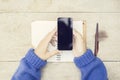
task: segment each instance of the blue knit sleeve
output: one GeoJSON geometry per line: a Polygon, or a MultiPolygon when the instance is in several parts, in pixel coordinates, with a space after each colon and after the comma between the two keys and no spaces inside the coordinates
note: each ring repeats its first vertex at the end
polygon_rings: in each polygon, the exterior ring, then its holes
{"type": "Polygon", "coordinates": [[[90,49],[88,49],[83,55],[79,57],[75,57],[74,60],[74,62],[79,69],[80,69],[81,73],[81,80],[107,80],[107,72],[105,67],[103,63],[99,58],[95,57],[90,49]]]}
{"type": "Polygon", "coordinates": [[[47,62],[42,60],[43,59],[41,59],[34,53],[34,49],[30,49],[27,53],[25,57],[21,60],[20,64],[17,70],[13,76],[11,80],[40,80],[41,76],[41,69],[45,66],[47,62]]]}

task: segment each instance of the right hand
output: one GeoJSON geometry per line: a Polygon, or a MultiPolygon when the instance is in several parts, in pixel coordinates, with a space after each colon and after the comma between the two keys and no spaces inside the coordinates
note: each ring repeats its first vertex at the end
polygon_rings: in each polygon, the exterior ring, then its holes
{"type": "Polygon", "coordinates": [[[80,56],[84,53],[85,53],[86,49],[85,47],[85,43],[83,39],[83,37],[78,31],[74,30],[73,31],[73,53],[75,57],[79,57],[80,56]]]}

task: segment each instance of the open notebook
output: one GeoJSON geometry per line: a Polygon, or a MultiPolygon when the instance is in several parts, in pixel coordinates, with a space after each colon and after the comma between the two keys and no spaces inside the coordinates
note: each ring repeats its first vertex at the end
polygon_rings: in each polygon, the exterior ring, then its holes
{"type": "MultiPolygon", "coordinates": [[[[33,23],[32,21],[31,27],[31,31],[32,41],[32,45],[35,47],[37,47],[38,43],[48,34],[48,32],[52,31],[56,26],[57,28],[57,21],[34,21],[33,23]]],[[[72,51],[61,51],[61,53],[52,57],[49,59],[48,58],[48,62],[73,62],[73,58],[74,58],[72,51]]],[[[73,28],[75,29],[83,35],[83,21],[73,21],[73,28]]],[[[48,48],[50,52],[51,51],[57,49],[57,44],[54,48],[53,46],[49,44],[48,48]]]]}

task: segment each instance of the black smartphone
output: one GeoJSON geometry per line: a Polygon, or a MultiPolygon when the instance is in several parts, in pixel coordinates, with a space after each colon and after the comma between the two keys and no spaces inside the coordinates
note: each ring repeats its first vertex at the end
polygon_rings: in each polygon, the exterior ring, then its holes
{"type": "Polygon", "coordinates": [[[58,40],[58,45],[57,46],[58,50],[72,50],[73,46],[72,41],[73,43],[72,35],[73,37],[73,29],[72,18],[68,18],[60,17],[59,19],[58,17],[57,24],[58,40]]]}

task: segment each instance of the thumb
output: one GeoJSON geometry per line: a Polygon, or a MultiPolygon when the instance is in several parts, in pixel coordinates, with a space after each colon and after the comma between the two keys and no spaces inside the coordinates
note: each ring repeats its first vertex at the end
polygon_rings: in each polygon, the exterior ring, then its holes
{"type": "Polygon", "coordinates": [[[49,58],[55,55],[60,53],[60,51],[59,50],[55,50],[47,53],[47,57],[49,58]]]}

